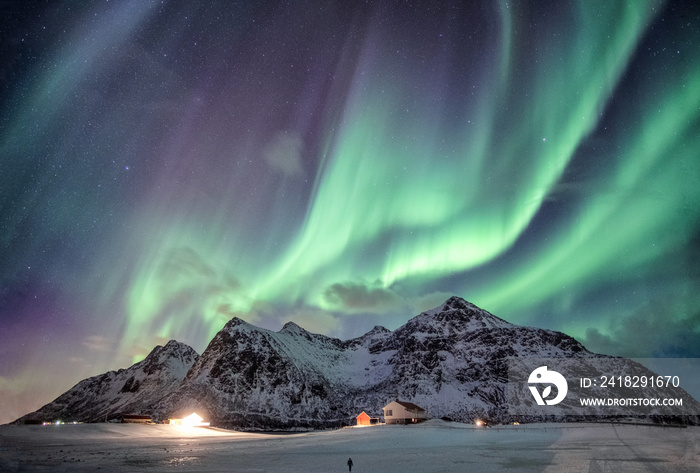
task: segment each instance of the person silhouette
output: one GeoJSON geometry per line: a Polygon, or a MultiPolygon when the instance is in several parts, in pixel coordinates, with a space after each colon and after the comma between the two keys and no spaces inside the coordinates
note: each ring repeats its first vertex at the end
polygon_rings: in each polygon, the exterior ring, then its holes
{"type": "Polygon", "coordinates": [[[353,462],[351,458],[349,458],[347,462],[348,468],[349,466],[349,471],[352,471],[353,462]]]}

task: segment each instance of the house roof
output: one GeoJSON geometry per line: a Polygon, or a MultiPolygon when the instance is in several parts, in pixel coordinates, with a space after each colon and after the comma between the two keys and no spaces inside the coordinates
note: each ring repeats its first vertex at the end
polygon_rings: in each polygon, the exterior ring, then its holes
{"type": "Polygon", "coordinates": [[[405,408],[409,410],[416,411],[424,411],[424,409],[420,407],[415,404],[409,402],[401,401],[397,399],[398,400],[392,401],[397,403],[405,408]]]}

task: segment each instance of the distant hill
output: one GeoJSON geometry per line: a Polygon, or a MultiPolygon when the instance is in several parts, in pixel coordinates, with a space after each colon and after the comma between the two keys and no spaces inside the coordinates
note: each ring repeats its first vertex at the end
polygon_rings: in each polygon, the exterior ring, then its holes
{"type": "Polygon", "coordinates": [[[143,360],[126,369],[112,371],[83,380],[53,401],[37,410],[20,418],[12,423],[26,423],[61,420],[66,421],[97,422],[114,419],[124,414],[135,414],[148,413],[154,401],[170,393],[180,385],[188,371],[199,356],[192,348],[185,344],[172,340],[164,346],[158,346],[143,360]]]}

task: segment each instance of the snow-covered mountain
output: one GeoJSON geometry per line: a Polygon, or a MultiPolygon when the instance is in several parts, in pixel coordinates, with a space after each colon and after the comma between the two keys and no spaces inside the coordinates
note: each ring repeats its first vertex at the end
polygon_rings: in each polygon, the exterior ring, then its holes
{"type": "MultiPolygon", "coordinates": [[[[291,322],[276,332],[257,327],[237,318],[231,319],[213,339],[199,357],[191,348],[174,341],[156,349],[143,361],[129,368],[84,380],[51,403],[17,421],[55,419],[97,421],[119,413],[148,414],[158,421],[187,415],[195,411],[216,426],[251,429],[341,426],[350,424],[362,410],[374,417],[382,414],[381,408],[394,399],[409,401],[425,408],[429,416],[469,422],[478,417],[494,420],[509,420],[508,402],[516,398],[507,379],[514,360],[557,359],[568,372],[586,370],[602,359],[618,374],[633,364],[633,370],[645,369],[629,360],[592,354],[573,338],[563,333],[511,324],[458,297],[452,297],[439,307],[422,313],[394,331],[378,326],[360,337],[345,341],[309,332],[291,322]]],[[[599,386],[590,388],[586,395],[609,395],[609,391],[599,386]]],[[[524,364],[515,368],[526,380],[533,367],[524,364]]],[[[697,402],[690,398],[688,413],[700,412],[697,402]]],[[[544,417],[536,410],[525,410],[532,420],[544,417]]],[[[604,415],[603,410],[591,408],[586,415],[604,415]]],[[[566,410],[550,411],[563,418],[567,416],[566,410]]],[[[530,403],[532,398],[526,386],[521,386],[530,403]]],[[[563,402],[561,408],[576,408],[563,402]]],[[[645,395],[656,396],[653,391],[645,391],[645,395]]]]}
{"type": "Polygon", "coordinates": [[[382,407],[395,398],[409,400],[425,408],[432,416],[466,420],[485,415],[503,416],[508,370],[505,357],[595,357],[573,338],[562,333],[513,325],[457,297],[452,297],[440,306],[417,316],[394,332],[379,326],[360,337],[346,341],[311,333],[293,323],[288,323],[278,332],[261,329],[236,318],[230,320],[214,338],[192,368],[179,388],[156,404],[155,411],[167,415],[196,411],[208,416],[213,424],[231,427],[283,427],[343,425],[363,410],[372,415],[380,415],[382,407]]]}
{"type": "Polygon", "coordinates": [[[187,373],[199,356],[192,348],[185,344],[172,340],[164,346],[158,346],[143,360],[126,369],[109,372],[83,380],[53,401],[36,411],[18,419],[16,423],[53,420],[92,422],[112,419],[124,414],[142,414],[148,412],[150,407],[155,401],[170,393],[179,386],[187,373]]]}

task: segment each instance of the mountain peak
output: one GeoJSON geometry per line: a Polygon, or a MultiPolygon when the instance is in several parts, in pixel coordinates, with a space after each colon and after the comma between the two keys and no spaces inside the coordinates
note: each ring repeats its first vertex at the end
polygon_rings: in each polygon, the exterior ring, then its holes
{"type": "Polygon", "coordinates": [[[236,328],[240,328],[253,327],[251,324],[242,319],[237,317],[233,317],[226,323],[222,330],[229,332],[236,328]]]}
{"type": "Polygon", "coordinates": [[[189,356],[198,356],[198,354],[188,345],[176,340],[169,340],[164,346],[158,345],[147,355],[144,361],[157,362],[161,362],[167,358],[176,357],[180,358],[184,355],[189,356]]]}
{"type": "Polygon", "coordinates": [[[450,330],[454,329],[458,331],[471,330],[476,330],[486,328],[501,328],[512,327],[513,325],[506,321],[484,310],[460,297],[454,296],[448,299],[441,305],[425,312],[412,319],[413,322],[421,324],[434,325],[437,321],[443,329],[450,330]]]}
{"type": "Polygon", "coordinates": [[[173,339],[167,342],[165,346],[163,346],[163,351],[167,353],[177,353],[188,352],[193,349],[188,345],[173,339]]]}
{"type": "Polygon", "coordinates": [[[377,334],[390,333],[390,330],[382,326],[378,325],[375,325],[373,329],[368,332],[367,334],[377,334]]]}
{"type": "Polygon", "coordinates": [[[290,321],[290,322],[285,323],[281,330],[280,329],[279,333],[304,333],[308,332],[306,330],[295,323],[290,321]]]}
{"type": "Polygon", "coordinates": [[[175,390],[184,379],[188,371],[199,357],[195,350],[181,342],[170,340],[165,346],[157,345],[145,359],[127,368],[84,379],[50,403],[37,410],[18,419],[16,423],[63,420],[72,420],[84,422],[94,422],[117,418],[120,414],[137,413],[147,413],[154,402],[175,390]]]}
{"type": "Polygon", "coordinates": [[[442,309],[443,311],[452,310],[479,310],[479,308],[473,304],[460,297],[456,296],[452,296],[443,304],[442,309]]]}
{"type": "Polygon", "coordinates": [[[142,362],[142,368],[147,374],[151,375],[156,372],[165,369],[170,369],[183,363],[189,368],[199,356],[197,352],[187,344],[175,340],[171,340],[164,346],[156,346],[142,362]]]}
{"type": "Polygon", "coordinates": [[[164,348],[171,349],[175,349],[180,347],[181,343],[176,340],[172,339],[168,341],[164,347],[164,348]]]}

